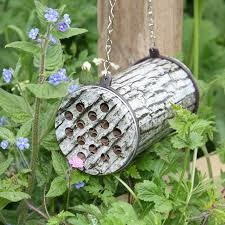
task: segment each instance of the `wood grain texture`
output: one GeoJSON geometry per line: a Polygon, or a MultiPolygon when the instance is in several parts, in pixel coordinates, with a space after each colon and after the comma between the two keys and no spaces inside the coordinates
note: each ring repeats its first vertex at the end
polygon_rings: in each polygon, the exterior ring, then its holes
{"type": "MultiPolygon", "coordinates": [[[[126,68],[145,56],[149,55],[148,49],[150,45],[149,40],[148,20],[147,13],[148,8],[146,0],[118,0],[115,9],[114,31],[112,35],[113,46],[111,56],[111,61],[119,65],[122,69],[126,68]]],[[[177,54],[181,51],[182,35],[183,0],[154,0],[153,2],[156,28],[157,45],[162,55],[168,55],[173,56],[177,54]]],[[[108,22],[109,8],[108,1],[104,0],[98,0],[98,20],[99,42],[99,57],[105,58],[105,53],[106,29],[108,22]]]]}
{"type": "Polygon", "coordinates": [[[174,115],[172,108],[172,104],[176,104],[192,111],[195,109],[197,100],[196,95],[197,91],[188,73],[175,63],[166,59],[157,58],[153,59],[151,58],[132,66],[113,77],[111,86],[114,91],[98,86],[84,86],[64,100],[60,107],[55,124],[57,140],[64,155],[69,159],[82,153],[85,161],[84,172],[94,175],[101,175],[113,173],[126,167],[135,156],[148,148],[155,142],[164,137],[171,132],[168,122],[174,115]],[[90,129],[95,129],[97,134],[94,138],[89,134],[90,129]],[[119,145],[120,149],[119,154],[115,154],[114,147],[119,145]],[[115,128],[120,130],[121,134],[118,137],[114,134],[115,128]],[[106,137],[108,144],[104,145],[102,142],[102,137],[106,137]],[[106,128],[102,128],[102,121],[108,121],[106,128]],[[94,153],[89,149],[93,144],[96,148],[94,153]],[[102,104],[107,104],[107,110],[102,110],[102,104]],[[79,144],[79,137],[82,137],[84,143],[79,144]],[[79,111],[79,104],[83,104],[83,109],[79,111]],[[93,121],[90,112],[94,115],[93,121]],[[81,126],[77,123],[82,121],[81,126]],[[69,116],[65,114],[69,112],[69,116]]]}

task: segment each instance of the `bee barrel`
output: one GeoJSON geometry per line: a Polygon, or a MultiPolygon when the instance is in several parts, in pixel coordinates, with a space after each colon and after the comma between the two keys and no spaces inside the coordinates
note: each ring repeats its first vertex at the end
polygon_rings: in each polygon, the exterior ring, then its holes
{"type": "Polygon", "coordinates": [[[84,172],[94,175],[104,175],[119,171],[127,166],[135,156],[145,150],[152,144],[165,136],[171,132],[167,121],[174,116],[172,108],[172,104],[177,104],[195,113],[198,107],[199,93],[190,71],[186,66],[173,58],[161,57],[155,58],[146,58],[122,72],[114,76],[110,87],[93,85],[80,87],[77,91],[65,98],[61,105],[56,118],[55,126],[57,139],[61,150],[68,160],[76,156],[80,157],[84,162],[84,172]]]}

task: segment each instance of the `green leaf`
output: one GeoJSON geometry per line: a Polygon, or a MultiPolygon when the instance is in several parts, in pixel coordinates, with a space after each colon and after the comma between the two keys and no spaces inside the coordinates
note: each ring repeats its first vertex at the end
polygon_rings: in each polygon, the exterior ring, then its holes
{"type": "Polygon", "coordinates": [[[76,216],[72,213],[67,211],[63,211],[61,212],[57,215],[53,217],[51,217],[48,221],[47,225],[58,225],[62,223],[60,222],[65,222],[65,219],[69,217],[73,217],[76,216]]]}
{"type": "Polygon", "coordinates": [[[10,116],[12,120],[17,123],[23,123],[31,119],[32,117],[32,116],[29,109],[28,108],[25,101],[22,97],[15,95],[9,93],[0,88],[0,106],[8,115],[9,118],[10,116]]]}
{"type": "Polygon", "coordinates": [[[35,3],[37,15],[39,20],[42,24],[46,24],[46,20],[44,16],[44,14],[46,7],[43,5],[42,5],[40,1],[35,0],[34,3],[35,3]]]}
{"type": "Polygon", "coordinates": [[[59,176],[57,177],[53,180],[51,184],[50,189],[47,194],[46,197],[51,198],[49,197],[54,197],[61,196],[67,189],[67,187],[66,182],[67,184],[65,177],[59,176]]]}
{"type": "Polygon", "coordinates": [[[20,201],[24,199],[29,199],[30,197],[29,195],[23,192],[0,192],[0,198],[3,198],[8,200],[12,202],[16,202],[20,201]]]}
{"type": "Polygon", "coordinates": [[[22,66],[21,62],[22,64],[21,60],[22,61],[20,57],[18,61],[19,62],[17,62],[15,70],[13,74],[13,76],[17,78],[19,73],[22,66]]]}
{"type": "Polygon", "coordinates": [[[85,213],[94,215],[97,219],[103,218],[102,217],[103,215],[102,214],[98,207],[94,205],[90,204],[82,204],[84,205],[80,205],[72,207],[69,209],[85,213]]]}
{"type": "MultiPolygon", "coordinates": [[[[60,43],[58,44],[53,46],[49,46],[47,50],[46,56],[46,60],[45,69],[49,71],[56,71],[57,69],[61,69],[63,66],[64,61],[63,60],[63,52],[61,44],[60,43]]],[[[35,67],[39,68],[41,63],[40,61],[40,57],[38,56],[36,57],[34,57],[34,63],[35,67]]]]}
{"type": "Polygon", "coordinates": [[[54,36],[59,39],[63,39],[72,37],[78,35],[88,32],[86,29],[76,28],[68,28],[66,32],[62,32],[58,31],[54,32],[54,36]]]}
{"type": "Polygon", "coordinates": [[[30,120],[28,121],[22,125],[17,133],[17,137],[28,137],[30,135],[32,124],[32,120],[30,120]]]}
{"type": "Polygon", "coordinates": [[[89,178],[90,177],[86,174],[78,170],[72,170],[71,173],[71,184],[75,184],[79,182],[85,181],[88,182],[89,178]]]}
{"type": "Polygon", "coordinates": [[[62,97],[64,97],[68,94],[68,90],[70,83],[62,83],[57,86],[54,86],[48,83],[43,83],[45,84],[29,84],[26,86],[29,90],[30,91],[37,97],[43,99],[64,98],[62,97]]]}
{"type": "Polygon", "coordinates": [[[172,208],[172,202],[165,197],[165,190],[161,189],[163,188],[157,185],[154,182],[146,180],[144,182],[136,184],[135,188],[138,194],[137,193],[138,198],[144,201],[149,202],[154,202],[155,204],[155,209],[159,212],[169,212],[172,208]]]}
{"type": "Polygon", "coordinates": [[[25,41],[26,40],[26,36],[23,30],[22,30],[17,26],[13,25],[9,25],[7,28],[12,30],[16,32],[17,33],[21,40],[21,41],[25,41]]]}
{"type": "Polygon", "coordinates": [[[65,173],[68,168],[68,164],[66,160],[65,156],[63,156],[57,152],[55,151],[52,152],[52,156],[53,166],[55,171],[59,176],[62,175],[62,176],[66,174],[65,173]]]}
{"type": "Polygon", "coordinates": [[[2,198],[0,198],[0,210],[4,209],[10,202],[9,200],[2,198]]]}
{"type": "Polygon", "coordinates": [[[151,210],[144,218],[144,222],[145,221],[147,225],[159,225],[163,224],[161,223],[162,221],[162,217],[161,215],[157,213],[153,213],[151,210]]]}
{"type": "Polygon", "coordinates": [[[6,44],[6,48],[16,48],[26,52],[31,53],[34,55],[36,55],[40,54],[40,50],[41,50],[39,46],[37,44],[29,42],[21,41],[16,41],[18,42],[13,42],[7,45],[6,44]]]}
{"type": "Polygon", "coordinates": [[[13,158],[9,157],[6,161],[2,162],[1,161],[0,168],[0,175],[4,174],[5,172],[11,164],[13,162],[13,158]]]}
{"type": "Polygon", "coordinates": [[[14,144],[15,142],[15,137],[13,133],[8,129],[4,127],[0,127],[0,138],[4,140],[8,140],[11,144],[14,144]]]}
{"type": "Polygon", "coordinates": [[[141,177],[137,169],[136,165],[133,165],[129,167],[125,170],[125,174],[128,178],[130,176],[135,179],[141,179],[141,177]]]}
{"type": "Polygon", "coordinates": [[[47,150],[52,151],[59,150],[59,145],[56,138],[55,130],[51,131],[48,135],[44,137],[41,143],[42,146],[47,150]]]}

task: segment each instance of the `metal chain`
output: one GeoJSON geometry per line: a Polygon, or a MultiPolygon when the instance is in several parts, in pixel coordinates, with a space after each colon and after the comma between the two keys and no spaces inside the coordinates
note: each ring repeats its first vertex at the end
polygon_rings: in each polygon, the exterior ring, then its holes
{"type": "Polygon", "coordinates": [[[110,11],[108,19],[107,33],[107,37],[105,49],[106,55],[106,60],[104,60],[104,76],[107,76],[107,74],[111,74],[110,69],[111,64],[110,61],[110,55],[112,48],[112,42],[111,35],[113,31],[113,27],[114,15],[114,10],[117,0],[108,0],[110,7],[110,11]]]}
{"type": "Polygon", "coordinates": [[[153,11],[153,0],[147,0],[148,4],[148,20],[150,21],[148,21],[150,40],[150,48],[154,48],[156,47],[156,43],[155,28],[154,14],[153,11]]]}

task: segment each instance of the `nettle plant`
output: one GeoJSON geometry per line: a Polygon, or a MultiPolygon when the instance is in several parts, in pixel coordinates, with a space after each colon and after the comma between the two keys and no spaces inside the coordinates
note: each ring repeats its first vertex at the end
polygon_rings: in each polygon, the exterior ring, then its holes
{"type": "MultiPolygon", "coordinates": [[[[10,68],[3,69],[2,77],[4,89],[0,88],[0,150],[0,220],[2,224],[34,225],[41,224],[55,225],[59,224],[90,225],[142,225],[201,224],[222,225],[225,221],[224,190],[220,191],[212,180],[212,170],[207,152],[206,143],[213,138],[214,129],[211,121],[201,119],[196,115],[177,106],[174,106],[175,118],[170,121],[170,125],[175,131],[171,136],[157,144],[137,158],[130,166],[120,173],[102,177],[89,176],[82,172],[84,162],[77,157],[68,162],[60,152],[55,136],[54,125],[55,116],[62,98],[79,88],[78,81],[73,79],[73,74],[68,76],[64,67],[64,55],[60,40],[84,33],[85,29],[72,28],[69,15],[64,12],[64,6],[59,9],[53,9],[43,6],[40,2],[35,1],[37,15],[43,27],[31,29],[27,36],[31,39],[27,42],[14,42],[5,46],[18,49],[33,55],[33,59],[35,71],[30,81],[20,81],[22,62],[21,57],[14,69],[10,68]],[[197,154],[199,150],[203,151],[207,159],[211,179],[206,178],[196,171],[197,154]],[[190,157],[194,157],[191,164],[190,157]]],[[[82,66],[88,76],[91,65],[86,62],[82,66]]],[[[99,64],[102,60],[93,59],[94,64],[99,64]]]]}

